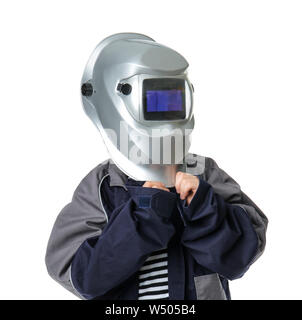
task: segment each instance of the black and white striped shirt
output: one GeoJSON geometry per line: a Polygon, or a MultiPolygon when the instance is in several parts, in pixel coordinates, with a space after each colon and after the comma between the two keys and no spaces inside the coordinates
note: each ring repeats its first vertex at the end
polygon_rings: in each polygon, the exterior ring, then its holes
{"type": "Polygon", "coordinates": [[[139,291],[138,300],[147,300],[156,299],[165,300],[169,299],[168,282],[168,252],[167,248],[163,248],[154,252],[147,258],[142,266],[139,270],[139,291]]]}

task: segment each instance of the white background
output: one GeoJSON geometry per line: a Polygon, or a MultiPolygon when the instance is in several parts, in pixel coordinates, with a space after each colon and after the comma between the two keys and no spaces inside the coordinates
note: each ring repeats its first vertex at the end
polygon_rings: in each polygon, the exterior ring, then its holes
{"type": "Polygon", "coordinates": [[[266,249],[263,255],[249,270],[243,278],[229,282],[233,299],[301,299],[301,240],[302,230],[301,193],[301,175],[302,41],[302,1],[255,0],[251,1],[176,1],[119,1],[1,1],[0,10],[0,105],[1,166],[0,171],[0,250],[1,254],[0,273],[0,299],[78,299],[48,276],[44,262],[46,246],[54,221],[62,207],[70,201],[73,191],[84,176],[99,163],[108,157],[99,134],[82,109],[80,94],[80,82],[85,65],[94,47],[105,37],[117,32],[136,32],[145,34],[181,53],[190,62],[189,76],[195,88],[195,117],[196,123],[191,151],[214,158],[220,167],[232,176],[269,218],[266,249]]]}

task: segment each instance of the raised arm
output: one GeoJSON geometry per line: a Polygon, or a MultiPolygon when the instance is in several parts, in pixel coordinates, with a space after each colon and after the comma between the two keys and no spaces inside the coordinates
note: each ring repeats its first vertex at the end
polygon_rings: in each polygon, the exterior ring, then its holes
{"type": "Polygon", "coordinates": [[[165,247],[175,232],[173,224],[168,221],[176,200],[176,195],[156,188],[128,187],[129,199],[113,210],[107,223],[105,213],[101,208],[98,195],[99,175],[100,168],[96,168],[86,176],[75,191],[72,201],[60,213],[54,225],[49,241],[46,256],[46,263],[49,274],[63,286],[81,298],[90,299],[96,298],[105,299],[115,299],[123,285],[140,267],[144,262],[148,255],[154,251],[165,247]]]}
{"type": "Polygon", "coordinates": [[[205,171],[203,175],[196,176],[197,182],[193,191],[194,196],[192,198],[192,192],[188,193],[190,201],[189,206],[185,199],[182,202],[182,210],[186,221],[186,225],[182,238],[182,242],[190,251],[197,262],[201,265],[231,280],[241,277],[248,269],[252,263],[256,261],[263,252],[265,247],[266,231],[268,220],[261,210],[242,192],[239,185],[231,177],[218,167],[214,160],[207,158],[205,171]]]}

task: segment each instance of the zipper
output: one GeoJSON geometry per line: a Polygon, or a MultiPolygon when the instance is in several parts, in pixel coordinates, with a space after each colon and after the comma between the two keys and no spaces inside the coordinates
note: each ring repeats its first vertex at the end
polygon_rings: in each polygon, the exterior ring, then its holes
{"type": "Polygon", "coordinates": [[[183,209],[181,201],[182,201],[177,193],[177,198],[176,202],[178,210],[180,214],[182,220],[185,227],[187,226],[186,219],[185,221],[183,209]]]}

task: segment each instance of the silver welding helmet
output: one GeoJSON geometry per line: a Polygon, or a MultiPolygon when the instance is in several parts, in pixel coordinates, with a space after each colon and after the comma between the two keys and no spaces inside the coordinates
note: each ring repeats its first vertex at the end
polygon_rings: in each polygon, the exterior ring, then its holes
{"type": "Polygon", "coordinates": [[[115,164],[127,175],[135,180],[146,181],[161,181],[168,187],[174,186],[176,171],[185,171],[185,160],[191,141],[190,135],[194,126],[193,107],[193,88],[187,76],[188,63],[179,53],[157,42],[145,35],[133,33],[119,33],[108,37],[101,41],[92,53],[86,66],[81,83],[82,102],[86,113],[99,130],[110,155],[115,164]]]}

